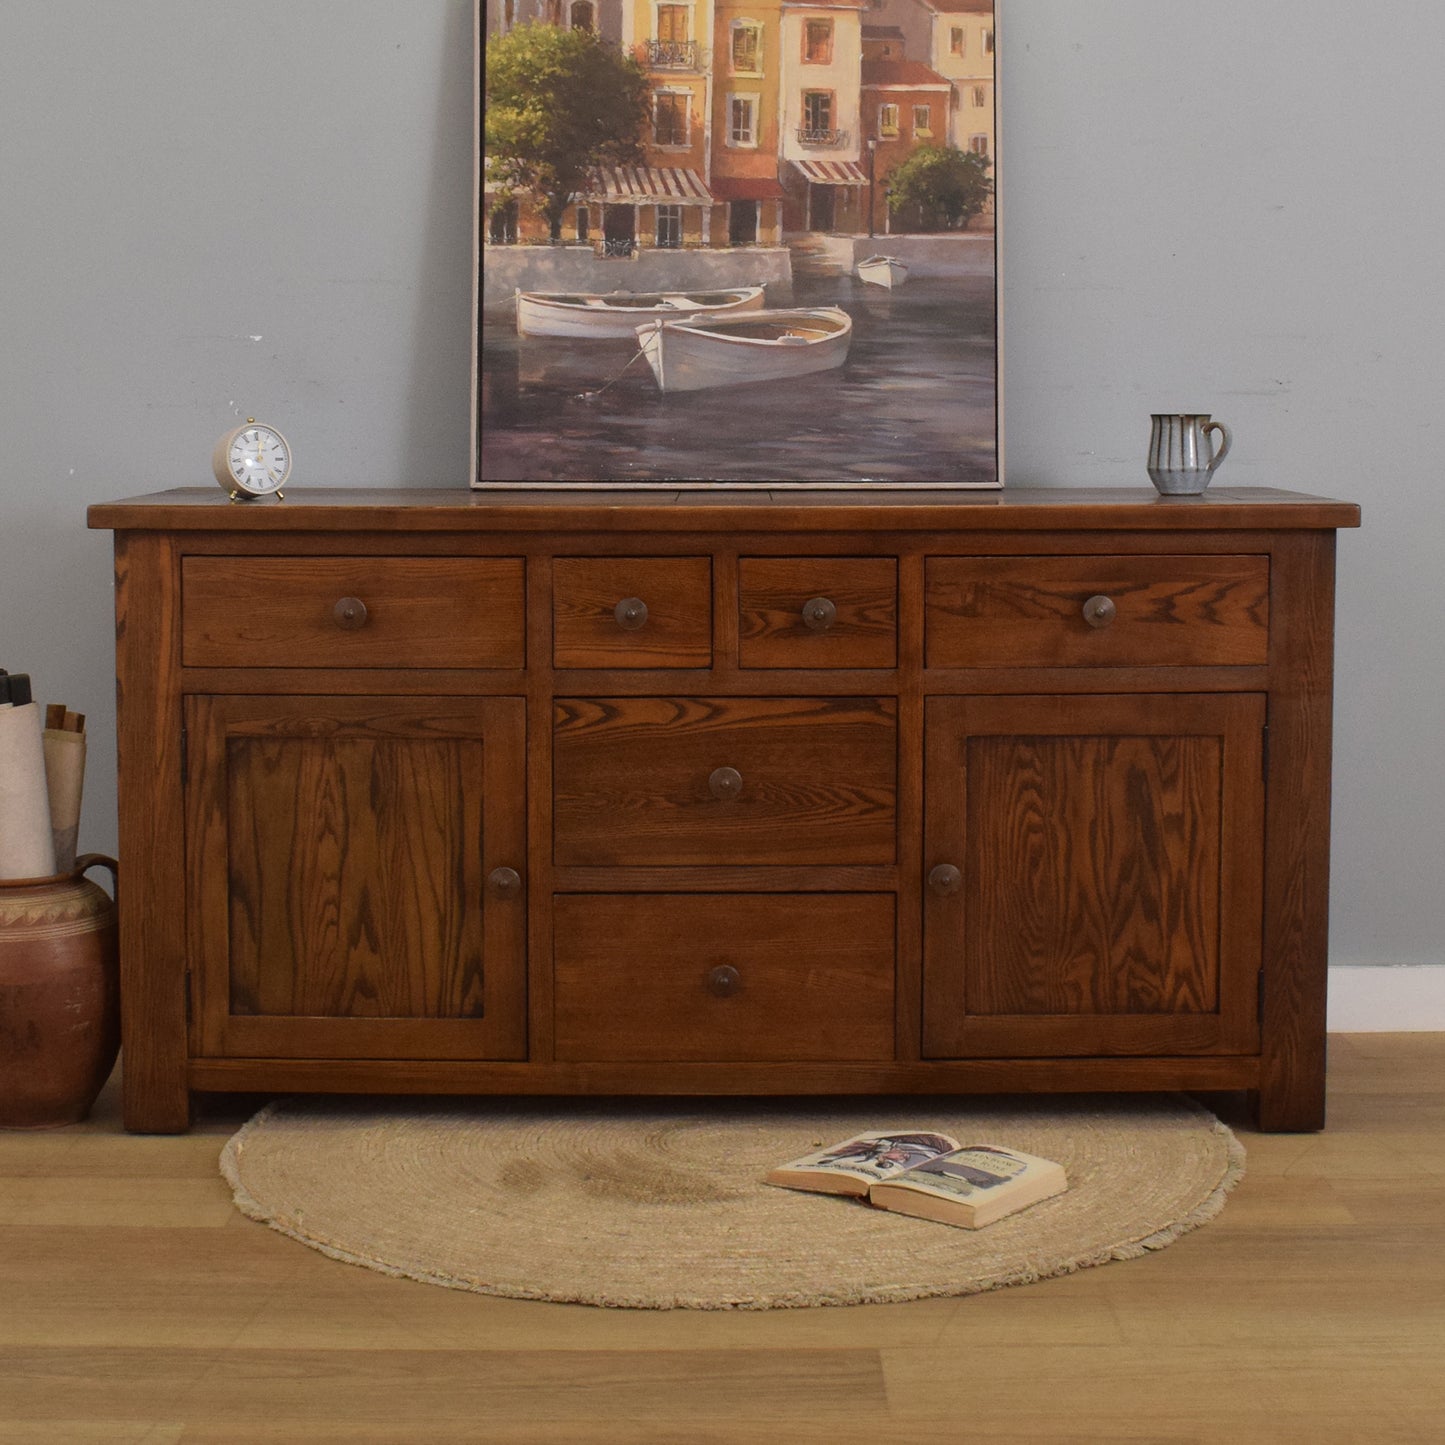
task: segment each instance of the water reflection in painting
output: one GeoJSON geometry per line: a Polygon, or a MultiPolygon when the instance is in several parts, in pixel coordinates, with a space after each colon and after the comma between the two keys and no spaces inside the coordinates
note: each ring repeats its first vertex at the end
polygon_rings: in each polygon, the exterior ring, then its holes
{"type": "Polygon", "coordinates": [[[842,365],[794,377],[664,394],[633,339],[517,336],[511,309],[494,309],[483,320],[481,372],[481,474],[483,481],[747,481],[993,483],[996,477],[995,298],[992,275],[913,277],[894,290],[843,274],[799,278],[781,304],[809,308],[840,307],[852,321],[852,340],[842,365]]]}

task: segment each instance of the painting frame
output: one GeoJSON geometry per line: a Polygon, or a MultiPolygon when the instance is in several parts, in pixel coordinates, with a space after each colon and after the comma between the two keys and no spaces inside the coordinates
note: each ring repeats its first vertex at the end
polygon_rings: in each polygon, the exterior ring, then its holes
{"type": "MultiPolygon", "coordinates": [[[[928,490],[995,491],[1004,487],[1002,260],[1002,150],[999,121],[1001,0],[776,0],[761,6],[736,0],[594,0],[564,0],[475,0],[474,119],[473,335],[469,488],[477,491],[546,488],[657,490],[735,488],[869,491],[928,490]],[[707,459],[659,460],[675,447],[643,444],[624,457],[559,463],[543,457],[549,433],[514,427],[508,407],[529,391],[558,391],[547,366],[559,352],[553,333],[539,345],[517,315],[525,292],[609,305],[620,290],[629,306],[642,299],[696,296],[707,285],[706,301],[744,287],[742,269],[724,275],[717,267],[742,252],[753,263],[785,264],[785,279],[768,279],[755,317],[772,340],[784,316],[833,310],[847,313],[851,352],[830,378],[877,377],[864,364],[861,332],[871,326],[875,355],[884,353],[878,315],[901,314],[900,294],[908,300],[939,276],[967,275],[973,307],[963,325],[941,321],[948,306],[920,295],[913,312],[931,321],[938,366],[914,365],[933,395],[953,384],[971,397],[966,449],[961,426],[956,454],[939,437],[939,415],[928,413],[929,435],[916,437],[896,415],[860,399],[807,430],[825,443],[805,464],[774,446],[771,460],[744,459],[743,446],[759,446],[755,435],[732,442],[715,434],[707,459]],[[700,168],[648,165],[598,167],[588,172],[591,189],[570,192],[562,221],[566,236],[519,235],[522,202],[537,199],[508,185],[486,154],[488,41],[530,24],[561,32],[580,28],[607,31],[609,13],[613,35],[600,34],[601,43],[636,57],[647,73],[652,105],[686,90],[668,70],[684,70],[686,80],[705,75],[705,101],[691,114],[692,130],[702,130],[705,148],[700,168]],[[959,224],[940,227],[935,216],[910,229],[893,186],[903,164],[890,155],[885,173],[881,156],[898,148],[901,131],[912,141],[904,160],[927,148],[944,152],[951,164],[961,155],[985,156],[988,200],[959,224]],[[779,181],[727,174],[738,157],[720,156],[712,126],[697,126],[698,110],[731,117],[730,142],[757,116],[737,99],[744,85],[768,84],[767,65],[743,81],[735,74],[750,52],[738,31],[743,10],[777,17],[775,34],[763,33],[761,50],[777,59],[770,131],[779,181]],[[589,238],[589,227],[630,205],[656,229],[644,239],[633,229],[624,261],[682,262],[696,268],[669,291],[665,279],[634,289],[576,284],[576,275],[622,275],[607,223],[598,238],[589,238]],[[820,82],[806,67],[834,54],[857,71],[857,94],[833,101],[848,126],[829,131],[827,109],[788,114],[796,91],[806,105],[820,82]],[[901,262],[914,290],[872,298],[858,264],[873,250],[901,262]],[[826,260],[841,277],[829,296],[801,295],[798,256],[806,257],[816,238],[825,242],[826,260]],[[847,136],[856,126],[854,145],[844,160],[813,161],[793,145],[847,136]],[[756,233],[736,235],[736,213],[760,228],[770,200],[774,245],[762,246],[756,233]],[[488,338],[507,337],[516,372],[489,365],[488,338]],[[667,14],[685,13],[697,33],[717,43],[707,48],[673,38],[680,30],[667,14]],[[931,65],[946,45],[956,66],[972,64],[975,70],[962,77],[931,65]],[[935,145],[924,123],[942,109],[947,143],[935,145]],[[959,339],[968,337],[969,371],[948,369],[959,339]],[[540,287],[534,280],[558,273],[566,262],[568,286],[540,287]],[[727,225],[727,245],[711,245],[708,220],[727,225]],[[866,216],[867,227],[841,225],[832,207],[841,195],[846,221],[866,216]],[[828,444],[852,449],[839,466],[824,459],[828,444]],[[529,372],[529,348],[544,355],[540,372],[529,372]],[[830,191],[826,217],[816,214],[816,196],[830,191]],[[845,416],[852,435],[833,436],[838,418],[845,416]],[[909,56],[922,35],[928,62],[909,56]],[[929,460],[899,464],[893,458],[917,453],[929,460]],[[870,446],[887,464],[868,460],[870,446]],[[511,216],[498,204],[505,195],[511,216]],[[505,273],[492,285],[493,270],[505,273]]],[[[589,339],[568,338],[565,361],[584,357],[592,379],[565,401],[594,402],[622,379],[635,394],[649,366],[664,394],[664,374],[642,345],[615,376],[617,359],[635,343],[614,338],[610,357],[589,339]]],[[[715,417],[735,407],[738,417],[782,421],[780,391],[749,376],[750,385],[725,386],[707,396],[715,417]]],[[[670,346],[676,333],[704,331],[731,341],[758,333],[750,318],[709,310],[701,320],[644,319],[670,346]]],[[[669,101],[672,110],[653,109],[643,160],[699,158],[656,148],[659,141],[685,139],[672,117],[686,105],[669,101]]],[[[675,410],[652,409],[676,432],[690,432],[699,393],[663,397],[675,410]]],[[[599,414],[580,407],[564,415],[556,430],[572,442],[599,414]]],[[[810,343],[821,320],[788,323],[810,343]]],[[[791,455],[801,458],[813,441],[804,437],[791,455]]],[[[801,416],[824,415],[798,401],[801,416]]],[[[796,337],[777,338],[798,348],[796,337]]],[[[757,156],[742,158],[756,170],[757,156]]]]}

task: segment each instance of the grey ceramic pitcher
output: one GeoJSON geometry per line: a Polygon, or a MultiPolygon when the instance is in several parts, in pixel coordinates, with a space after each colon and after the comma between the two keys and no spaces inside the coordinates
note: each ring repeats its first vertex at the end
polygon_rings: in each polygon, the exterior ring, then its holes
{"type": "Polygon", "coordinates": [[[1210,414],[1151,414],[1152,427],[1148,458],[1149,475],[1159,492],[1166,495],[1194,495],[1202,493],[1208,485],[1214,471],[1227,455],[1232,439],[1229,429],[1224,423],[1211,420],[1210,414]],[[1215,451],[1211,434],[1217,431],[1223,439],[1215,451]]]}

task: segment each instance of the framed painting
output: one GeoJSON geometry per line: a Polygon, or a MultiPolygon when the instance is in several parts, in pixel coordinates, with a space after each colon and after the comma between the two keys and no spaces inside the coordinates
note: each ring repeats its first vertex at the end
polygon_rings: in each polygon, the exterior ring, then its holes
{"type": "Polygon", "coordinates": [[[473,487],[719,484],[734,486],[997,488],[1002,485],[996,13],[989,0],[478,0],[473,487]]]}

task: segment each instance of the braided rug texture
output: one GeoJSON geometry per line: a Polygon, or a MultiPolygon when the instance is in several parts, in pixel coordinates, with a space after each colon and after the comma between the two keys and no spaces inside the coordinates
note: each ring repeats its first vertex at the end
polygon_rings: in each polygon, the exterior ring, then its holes
{"type": "Polygon", "coordinates": [[[445,1287],[510,1297],[628,1308],[759,1309],[888,1302],[973,1293],[1037,1280],[1156,1251],[1212,1218],[1243,1174],[1244,1150],[1232,1132],[1201,1105],[1177,1096],[990,1099],[939,1109],[937,1100],[805,1101],[554,1101],[282,1100],[265,1107],[228,1142],[219,1162],[241,1212],[338,1260],[445,1287]],[[1069,1190],[980,1230],[964,1230],[879,1210],[857,1200],[779,1189],[760,1182],[770,1168],[859,1132],[902,1129],[939,1130],[967,1143],[1008,1144],[1065,1165],[1069,1190]]]}

